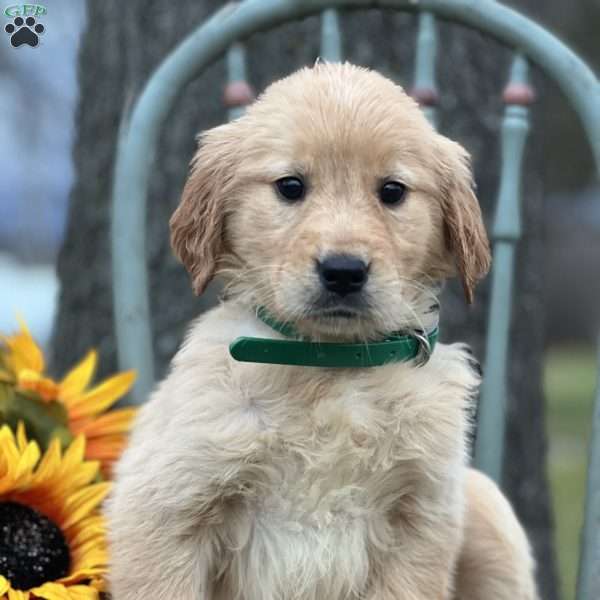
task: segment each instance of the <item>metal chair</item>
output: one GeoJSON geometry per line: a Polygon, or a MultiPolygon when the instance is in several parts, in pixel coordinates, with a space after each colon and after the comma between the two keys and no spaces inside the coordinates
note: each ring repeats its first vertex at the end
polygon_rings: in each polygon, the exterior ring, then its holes
{"type": "MultiPolygon", "coordinates": [[[[146,199],[158,136],[175,100],[186,84],[226,52],[230,84],[226,92],[231,118],[237,117],[252,97],[246,81],[243,40],[254,33],[315,14],[321,14],[321,58],[332,61],[342,60],[338,9],[385,8],[418,14],[418,35],[413,94],[422,105],[429,119],[435,124],[437,92],[435,78],[436,42],[436,18],[452,21],[477,30],[514,49],[514,58],[504,96],[505,109],[502,125],[500,186],[492,232],[494,258],[486,351],[486,375],[482,390],[475,457],[476,466],[499,482],[502,462],[506,403],[506,368],[511,310],[515,247],[521,235],[520,212],[520,187],[522,160],[528,129],[528,106],[534,98],[528,83],[528,62],[533,62],[558,84],[582,122],[600,175],[600,83],[585,63],[560,41],[536,23],[494,0],[246,0],[226,5],[179,44],[154,72],[120,130],[112,203],[112,240],[113,262],[114,298],[119,362],[122,369],[135,368],[139,377],[132,396],[134,403],[144,402],[154,383],[145,244],[146,199]]],[[[588,483],[577,592],[578,600],[600,599],[600,388],[597,393],[588,472],[588,483]]]]}

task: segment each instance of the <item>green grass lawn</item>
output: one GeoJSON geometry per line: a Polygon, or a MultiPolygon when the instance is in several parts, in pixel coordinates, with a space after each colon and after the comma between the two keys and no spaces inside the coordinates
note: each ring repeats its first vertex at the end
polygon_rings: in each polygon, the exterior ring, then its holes
{"type": "Polygon", "coordinates": [[[564,600],[574,600],[579,550],[579,538],[583,517],[583,500],[585,491],[586,464],[595,389],[596,358],[594,348],[578,347],[562,347],[551,349],[546,356],[544,384],[548,407],[546,419],[549,443],[549,476],[553,496],[556,530],[556,543],[564,600]]]}

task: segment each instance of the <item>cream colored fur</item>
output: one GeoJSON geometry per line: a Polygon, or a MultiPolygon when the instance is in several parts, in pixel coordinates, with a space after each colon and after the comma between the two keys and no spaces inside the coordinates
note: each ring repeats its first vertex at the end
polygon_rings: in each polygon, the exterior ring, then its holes
{"type": "Polygon", "coordinates": [[[451,600],[534,600],[533,563],[524,533],[500,491],[481,474],[468,470],[465,443],[469,425],[467,414],[479,382],[465,346],[440,344],[422,369],[409,362],[368,369],[331,369],[238,363],[229,356],[228,344],[240,335],[279,336],[254,316],[259,304],[315,340],[367,340],[397,329],[430,328],[435,320],[435,298],[439,280],[458,273],[470,301],[475,283],[489,268],[489,251],[464,149],[436,133],[401,89],[375,73],[349,65],[319,65],[273,84],[239,121],[206,132],[172,225],[173,248],[186,265],[199,293],[217,271],[228,281],[225,302],[195,321],[167,376],[140,412],[129,446],[116,469],[116,485],[107,507],[111,548],[111,590],[115,600],[451,600]],[[320,316],[313,301],[321,288],[313,264],[331,252],[353,253],[369,263],[368,306],[354,319],[320,316]],[[293,205],[277,196],[274,180],[300,174],[307,182],[307,197],[293,205]],[[385,179],[401,180],[410,190],[403,204],[383,207],[376,194],[385,179]]]}

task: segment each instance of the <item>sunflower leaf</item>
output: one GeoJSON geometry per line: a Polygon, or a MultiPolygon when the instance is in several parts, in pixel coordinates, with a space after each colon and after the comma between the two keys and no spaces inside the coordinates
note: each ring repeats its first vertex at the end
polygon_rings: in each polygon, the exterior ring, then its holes
{"type": "Polygon", "coordinates": [[[40,399],[35,394],[28,394],[17,391],[11,386],[0,383],[0,424],[6,423],[16,432],[19,421],[23,421],[28,438],[36,440],[44,451],[47,448],[52,438],[57,437],[60,441],[63,448],[72,442],[73,436],[68,429],[68,415],[66,409],[61,403],[56,401],[46,402],[40,399]]]}

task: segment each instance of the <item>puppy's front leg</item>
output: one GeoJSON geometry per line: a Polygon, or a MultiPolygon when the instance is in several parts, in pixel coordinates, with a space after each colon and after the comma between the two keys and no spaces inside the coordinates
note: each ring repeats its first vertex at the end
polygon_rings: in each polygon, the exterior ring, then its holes
{"type": "Polygon", "coordinates": [[[194,533],[188,527],[181,524],[181,515],[171,512],[167,505],[159,509],[154,498],[134,496],[132,483],[121,480],[110,504],[109,514],[110,562],[109,581],[112,600],[140,600],[148,598],[182,600],[212,599],[211,575],[213,570],[216,544],[214,534],[207,528],[194,533]]]}
{"type": "MultiPolygon", "coordinates": [[[[398,534],[396,547],[384,554],[378,555],[373,564],[366,600],[450,600],[453,596],[453,583],[455,567],[461,547],[464,516],[459,490],[455,489],[456,502],[448,502],[445,513],[436,515],[433,506],[444,506],[439,501],[432,503],[423,515],[418,516],[412,508],[404,512],[396,525],[398,534]]],[[[421,507],[428,508],[427,503],[423,503],[421,507]]]]}
{"type": "Polygon", "coordinates": [[[452,578],[457,551],[456,547],[449,547],[445,544],[439,549],[437,557],[420,551],[411,557],[402,552],[392,555],[381,564],[378,574],[373,578],[365,600],[450,600],[452,596],[452,578]]]}
{"type": "Polygon", "coordinates": [[[212,600],[215,594],[213,587],[216,574],[227,562],[223,547],[224,532],[228,521],[225,515],[233,515],[249,490],[249,473],[255,468],[261,452],[261,434],[244,418],[221,420],[219,415],[210,415],[210,407],[199,416],[181,411],[177,417],[166,419],[165,399],[156,396],[142,411],[129,447],[118,465],[114,490],[107,507],[111,559],[110,584],[114,600],[144,600],[151,597],[160,600],[212,600]]]}
{"type": "Polygon", "coordinates": [[[464,543],[460,555],[457,572],[457,599],[462,600],[478,600],[482,598],[492,598],[496,600],[534,600],[538,598],[535,579],[535,565],[526,535],[513,510],[506,499],[493,481],[480,472],[470,469],[466,482],[467,506],[464,543]]]}
{"type": "Polygon", "coordinates": [[[445,557],[439,556],[440,560],[435,562],[425,561],[410,562],[404,557],[396,556],[391,558],[383,564],[382,573],[372,582],[365,600],[450,600],[452,596],[452,576],[455,559],[455,552],[444,549],[439,554],[447,553],[445,557]]]}

